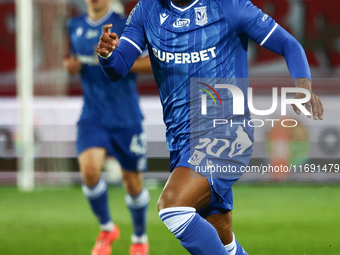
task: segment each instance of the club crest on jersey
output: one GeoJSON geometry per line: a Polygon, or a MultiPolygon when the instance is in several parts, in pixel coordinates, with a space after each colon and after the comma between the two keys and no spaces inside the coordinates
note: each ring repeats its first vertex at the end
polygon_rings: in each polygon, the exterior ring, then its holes
{"type": "Polygon", "coordinates": [[[199,7],[195,8],[196,18],[196,25],[200,25],[201,26],[205,25],[208,21],[207,13],[207,9],[206,6],[202,6],[204,7],[199,7]]]}
{"type": "Polygon", "coordinates": [[[188,161],[190,164],[195,165],[199,165],[204,157],[206,156],[206,154],[197,150],[196,149],[188,161]]]}

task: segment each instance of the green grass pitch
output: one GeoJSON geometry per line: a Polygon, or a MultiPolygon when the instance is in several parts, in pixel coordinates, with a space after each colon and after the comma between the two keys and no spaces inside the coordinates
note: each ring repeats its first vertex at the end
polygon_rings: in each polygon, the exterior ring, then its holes
{"type": "MultiPolygon", "coordinates": [[[[250,255],[321,255],[340,254],[340,187],[335,185],[311,186],[273,184],[259,185],[235,184],[234,189],[234,204],[233,221],[236,237],[250,255]]],[[[65,188],[38,188],[32,193],[21,193],[14,187],[0,187],[0,255],[81,255],[90,254],[93,245],[98,231],[98,226],[79,187],[65,188]]],[[[188,254],[160,220],[156,208],[156,203],[162,187],[150,191],[152,200],[150,204],[148,225],[150,248],[150,255],[173,255],[188,254]]],[[[123,255],[128,253],[131,230],[129,213],[124,203],[124,192],[122,188],[112,187],[110,191],[110,205],[113,218],[120,228],[122,237],[113,245],[113,254],[123,255]]]]}

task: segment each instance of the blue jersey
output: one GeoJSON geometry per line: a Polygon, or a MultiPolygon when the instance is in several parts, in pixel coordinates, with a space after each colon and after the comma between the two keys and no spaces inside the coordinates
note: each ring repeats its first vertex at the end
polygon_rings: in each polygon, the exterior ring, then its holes
{"type": "MultiPolygon", "coordinates": [[[[141,51],[147,43],[156,82],[158,86],[163,107],[164,121],[167,127],[167,142],[169,150],[177,150],[183,148],[190,136],[190,115],[195,114],[195,109],[190,109],[190,78],[248,78],[247,45],[248,37],[262,45],[277,26],[276,22],[247,0],[196,0],[184,8],[179,7],[169,0],[141,0],[130,14],[125,31],[120,39],[128,41],[141,51]]],[[[224,118],[228,119],[233,118],[231,103],[224,103],[224,118]]],[[[248,81],[236,84],[246,97],[247,93],[248,81]]],[[[250,115],[247,105],[245,103],[245,114],[242,118],[249,119],[250,115]]],[[[252,130],[246,133],[252,134],[252,130]]]]}
{"type": "MultiPolygon", "coordinates": [[[[172,151],[182,149],[192,136],[200,137],[205,132],[215,131],[219,129],[212,124],[211,117],[200,110],[207,109],[216,103],[213,93],[218,97],[221,107],[212,111],[218,119],[233,120],[239,123],[249,123],[250,115],[247,103],[248,74],[247,51],[248,38],[285,57],[288,68],[293,78],[305,77],[310,79],[310,72],[306,56],[300,44],[270,17],[252,4],[250,0],[195,0],[185,7],[176,6],[171,0],[141,0],[130,13],[125,31],[120,39],[119,47],[106,58],[100,58],[101,66],[110,79],[116,80],[125,75],[138,55],[147,43],[156,82],[158,86],[163,107],[164,121],[167,127],[167,139],[168,149],[172,151]],[[196,91],[205,91],[213,99],[204,101],[202,92],[196,94],[202,98],[190,96],[196,91]],[[227,84],[234,85],[226,88],[227,84]],[[196,83],[195,87],[190,83],[196,83]]],[[[247,124],[244,130],[252,139],[253,127],[247,124]]],[[[216,131],[231,134],[232,130],[216,131]]]]}
{"type": "Polygon", "coordinates": [[[84,105],[80,119],[93,121],[107,128],[118,128],[129,127],[140,123],[143,118],[139,106],[139,99],[136,88],[135,79],[135,74],[129,74],[121,80],[116,82],[112,82],[108,79],[100,68],[98,58],[95,52],[102,30],[103,25],[109,23],[113,24],[113,29],[119,36],[123,31],[127,20],[110,10],[104,17],[96,21],[92,21],[86,14],[69,20],[68,24],[69,36],[71,44],[71,51],[83,65],[81,72],[81,80],[84,98],[84,105]]]}

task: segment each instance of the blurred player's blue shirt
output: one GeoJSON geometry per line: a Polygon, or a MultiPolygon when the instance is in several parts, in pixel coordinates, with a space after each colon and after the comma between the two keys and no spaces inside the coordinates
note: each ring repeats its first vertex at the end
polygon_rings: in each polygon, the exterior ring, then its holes
{"type": "MultiPolygon", "coordinates": [[[[248,78],[247,45],[249,38],[262,45],[277,27],[275,21],[247,0],[195,0],[184,8],[177,6],[169,0],[141,0],[131,13],[127,21],[127,26],[121,38],[120,43],[124,40],[132,44],[140,53],[147,43],[156,82],[159,88],[161,100],[163,106],[164,120],[167,127],[167,139],[168,149],[173,151],[183,148],[187,143],[190,136],[190,115],[199,114],[200,108],[190,108],[190,78],[210,78],[214,81],[221,78],[233,79],[236,84],[242,91],[245,97],[245,115],[241,117],[233,115],[232,108],[232,96],[224,103],[220,117],[226,119],[251,119],[247,103],[247,94],[248,80],[243,78],[248,78]],[[236,82],[234,78],[241,78],[236,82]]],[[[247,125],[244,130],[252,137],[253,129],[247,125]]],[[[221,97],[228,98],[229,90],[225,89],[221,97]]],[[[199,92],[199,83],[196,88],[199,92]]],[[[216,84],[211,82],[210,86],[216,84]]]]}
{"type": "Polygon", "coordinates": [[[107,128],[119,128],[132,126],[142,121],[142,115],[139,106],[139,98],[136,89],[136,75],[131,73],[119,81],[115,82],[111,82],[106,76],[100,68],[98,58],[95,50],[102,32],[102,26],[109,23],[113,24],[113,30],[120,36],[125,27],[126,19],[113,12],[110,10],[104,17],[96,21],[92,21],[86,14],[69,20],[68,25],[69,36],[71,44],[71,53],[76,55],[83,65],[81,72],[81,80],[84,98],[84,104],[82,113],[80,119],[85,119],[93,121],[107,128]]]}

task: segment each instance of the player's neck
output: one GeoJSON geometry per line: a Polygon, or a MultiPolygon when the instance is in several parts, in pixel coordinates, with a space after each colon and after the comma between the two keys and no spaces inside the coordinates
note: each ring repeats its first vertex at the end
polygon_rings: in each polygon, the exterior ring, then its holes
{"type": "Polygon", "coordinates": [[[187,6],[188,5],[192,2],[194,1],[192,0],[172,0],[172,2],[178,6],[183,7],[187,6]]]}
{"type": "Polygon", "coordinates": [[[109,8],[109,6],[107,6],[104,8],[95,10],[90,8],[88,8],[88,16],[91,20],[96,21],[103,17],[108,12],[109,8]]]}

